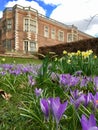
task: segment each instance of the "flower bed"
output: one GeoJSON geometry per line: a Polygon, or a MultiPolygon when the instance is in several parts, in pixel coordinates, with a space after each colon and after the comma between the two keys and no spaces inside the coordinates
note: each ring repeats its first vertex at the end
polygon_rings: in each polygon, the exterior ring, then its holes
{"type": "MultiPolygon", "coordinates": [[[[63,57],[59,58],[54,56],[50,58],[47,55],[46,57],[41,65],[29,65],[17,64],[18,65],[12,64],[0,64],[0,81],[1,89],[0,94],[5,102],[7,101],[8,105],[13,100],[18,101],[16,107],[18,111],[17,122],[15,118],[11,124],[7,125],[8,122],[2,121],[7,118],[2,117],[1,122],[1,129],[7,128],[18,129],[37,130],[98,130],[98,61],[97,57],[93,54],[92,50],[87,50],[89,51],[83,52],[78,51],[75,53],[68,53],[65,51],[63,51],[63,57]],[[14,99],[14,95],[22,96],[21,101],[17,96],[16,100],[14,99]],[[23,123],[21,126],[19,122],[23,123]],[[16,121],[16,124],[12,123],[16,121]],[[9,92],[10,96],[8,98],[9,92]]],[[[13,110],[14,115],[16,111],[13,110]]]]}

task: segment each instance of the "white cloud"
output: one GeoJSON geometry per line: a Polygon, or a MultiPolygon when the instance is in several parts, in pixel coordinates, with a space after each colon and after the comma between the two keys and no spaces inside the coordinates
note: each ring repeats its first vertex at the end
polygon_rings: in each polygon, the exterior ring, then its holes
{"type": "Polygon", "coordinates": [[[94,34],[96,36],[98,36],[98,31],[95,30],[98,30],[98,24],[95,24],[90,27],[92,28],[90,28],[86,31],[85,32],[91,35],[94,34]]]}
{"type": "MultiPolygon", "coordinates": [[[[94,14],[98,14],[98,0],[61,0],[61,3],[60,0],[57,0],[60,2],[58,6],[56,6],[58,7],[54,9],[50,17],[66,24],[73,24],[79,28],[79,30],[87,32],[89,34],[94,36],[96,32],[97,34],[98,32],[98,27],[97,29],[98,24],[95,25],[95,23],[91,21],[90,25],[90,29],[87,28],[87,30],[83,29],[85,28],[89,21],[85,21],[88,19],[90,19],[90,17],[96,15],[94,14]],[[92,31],[93,30],[95,31],[92,31]]],[[[50,4],[54,4],[56,3],[52,0],[51,3],[49,2],[51,0],[47,0],[47,4],[48,4],[48,1],[50,4]]],[[[45,1],[46,1],[46,0],[42,0],[45,1]]],[[[98,22],[98,19],[97,20],[98,22]]]]}
{"type": "Polygon", "coordinates": [[[10,1],[4,6],[7,7],[12,7],[16,4],[18,4],[25,7],[30,6],[35,9],[39,11],[38,12],[44,15],[46,14],[45,10],[36,2],[32,1],[20,0],[16,0],[18,1],[10,1]]]}
{"type": "Polygon", "coordinates": [[[40,0],[38,1],[42,1],[46,4],[57,5],[62,3],[62,0],[40,0]]]}
{"type": "Polygon", "coordinates": [[[0,10],[0,18],[2,18],[3,14],[2,10],[1,12],[0,10]]]}

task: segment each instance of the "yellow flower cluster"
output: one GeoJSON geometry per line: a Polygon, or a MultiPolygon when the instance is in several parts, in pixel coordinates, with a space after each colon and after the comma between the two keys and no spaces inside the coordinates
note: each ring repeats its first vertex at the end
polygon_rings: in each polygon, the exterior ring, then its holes
{"type": "MultiPolygon", "coordinates": [[[[77,52],[73,52],[69,53],[68,52],[64,50],[63,53],[64,55],[68,55],[69,57],[76,56],[82,56],[84,58],[89,58],[90,55],[94,53],[93,52],[92,50],[82,51],[78,50],[77,52]]],[[[95,58],[97,58],[96,54],[94,57],[95,58]]]]}
{"type": "Polygon", "coordinates": [[[88,58],[93,52],[92,50],[87,50],[85,53],[84,51],[82,52],[81,53],[84,58],[88,58]]]}

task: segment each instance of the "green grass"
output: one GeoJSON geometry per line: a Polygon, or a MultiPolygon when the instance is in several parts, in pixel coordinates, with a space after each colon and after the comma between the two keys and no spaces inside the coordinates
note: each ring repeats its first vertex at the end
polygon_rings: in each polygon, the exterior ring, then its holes
{"type": "MultiPolygon", "coordinates": [[[[0,89],[4,90],[7,94],[10,93],[12,97],[11,96],[10,100],[6,101],[1,95],[0,93],[0,130],[31,130],[32,126],[31,121],[21,116],[20,117],[21,109],[20,111],[19,107],[23,106],[23,101],[27,100],[27,97],[23,95],[25,94],[23,93],[27,92],[32,93],[32,87],[28,86],[27,85],[27,80],[23,77],[19,77],[15,83],[10,81],[14,80],[12,79],[7,79],[10,80],[9,83],[5,81],[3,76],[1,77],[0,78],[0,89]],[[14,92],[12,88],[11,90],[11,87],[12,85],[15,90],[14,92]]],[[[6,57],[0,57],[0,64],[14,64],[12,63],[17,64],[38,64],[42,63],[42,61],[38,59],[30,58],[22,58],[6,57]]]]}
{"type": "Polygon", "coordinates": [[[42,63],[42,61],[38,59],[30,58],[19,58],[15,57],[17,58],[13,57],[0,57],[0,63],[6,63],[13,64],[11,63],[20,64],[38,64],[42,63]]]}
{"type": "Polygon", "coordinates": [[[15,83],[13,82],[15,78],[13,77],[15,76],[13,76],[8,79],[10,83],[10,84],[3,78],[5,77],[0,77],[0,89],[4,90],[5,93],[10,94],[11,94],[11,98],[9,100],[5,100],[0,93],[0,130],[31,130],[31,125],[32,127],[31,121],[25,118],[20,115],[21,111],[21,110],[18,108],[23,107],[23,101],[28,100],[27,95],[26,97],[24,93],[31,93],[32,95],[33,91],[33,88],[28,85],[28,80],[24,77],[26,76],[21,76],[16,79],[15,83]],[[14,92],[12,88],[11,87],[12,85],[15,90],[14,92]]]}

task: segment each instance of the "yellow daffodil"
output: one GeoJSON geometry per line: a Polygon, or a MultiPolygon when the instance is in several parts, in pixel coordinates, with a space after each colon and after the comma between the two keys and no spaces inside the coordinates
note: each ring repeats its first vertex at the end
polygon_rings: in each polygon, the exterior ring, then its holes
{"type": "Polygon", "coordinates": [[[63,53],[65,56],[67,53],[67,51],[64,50],[63,53]]]}

